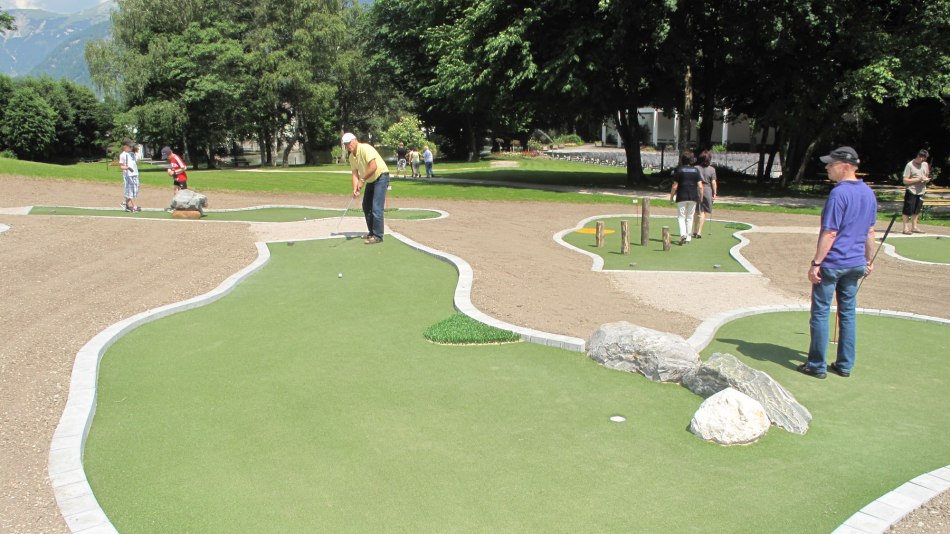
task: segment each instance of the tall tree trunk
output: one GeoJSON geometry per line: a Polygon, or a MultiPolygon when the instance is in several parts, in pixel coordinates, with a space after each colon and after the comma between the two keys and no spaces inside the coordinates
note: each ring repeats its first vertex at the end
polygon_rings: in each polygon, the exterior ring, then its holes
{"type": "Polygon", "coordinates": [[[189,167],[193,165],[192,164],[190,157],[186,135],[183,130],[182,134],[183,154],[184,161],[189,167]]]}
{"type": "Polygon", "coordinates": [[[642,160],[640,150],[640,126],[635,113],[636,108],[634,107],[633,121],[626,110],[620,110],[618,113],[618,132],[623,143],[626,156],[627,186],[632,187],[643,181],[643,175],[642,160]]]}
{"type": "MultiPolygon", "coordinates": [[[[757,150],[759,153],[759,157],[756,176],[757,182],[761,184],[765,181],[765,177],[764,158],[766,150],[766,145],[768,137],[769,126],[766,123],[762,129],[761,141],[758,144],[757,150]]],[[[754,134],[753,139],[754,141],[754,134]]]]}
{"type": "Polygon", "coordinates": [[[800,160],[794,177],[793,184],[797,186],[801,184],[807,163],[813,155],[815,147],[816,147],[820,137],[816,137],[809,143],[800,160]]]}
{"type": "Polygon", "coordinates": [[[704,89],[701,114],[702,114],[702,120],[699,131],[698,146],[699,150],[712,148],[712,136],[715,118],[715,94],[710,84],[704,89]]]}
{"type": "Polygon", "coordinates": [[[687,65],[684,80],[684,100],[683,109],[680,117],[678,143],[677,150],[681,153],[690,146],[691,136],[691,121],[693,105],[693,95],[691,66],[687,65]]]}

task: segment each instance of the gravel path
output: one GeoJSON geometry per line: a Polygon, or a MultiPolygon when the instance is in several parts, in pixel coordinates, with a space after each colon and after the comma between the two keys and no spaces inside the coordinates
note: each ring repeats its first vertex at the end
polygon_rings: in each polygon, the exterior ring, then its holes
{"type": "MultiPolygon", "coordinates": [[[[206,292],[256,258],[255,240],[301,239],[334,231],[336,221],[270,224],[221,223],[18,215],[8,209],[32,205],[118,206],[120,186],[39,180],[0,175],[0,224],[11,228],[0,235],[0,429],[0,532],[66,532],[46,477],[50,438],[62,412],[74,355],[94,334],[124,317],[206,292]]],[[[788,302],[808,302],[806,267],[814,246],[817,217],[718,211],[715,217],[752,222],[763,230],[752,234],[743,255],[761,271],[763,276],[713,278],[701,274],[685,283],[685,295],[704,295],[684,307],[671,305],[668,277],[661,273],[640,276],[590,272],[590,259],[556,244],[551,236],[589,216],[618,213],[618,206],[503,202],[424,201],[393,198],[389,206],[437,208],[451,213],[449,218],[436,221],[390,221],[390,227],[419,242],[465,258],[475,271],[472,302],[485,313],[513,324],[586,339],[600,324],[621,319],[688,337],[703,319],[724,309],[788,302]]],[[[881,254],[876,273],[862,289],[860,306],[948,317],[947,305],[932,296],[950,294],[950,279],[946,267],[909,264],[881,254]],[[902,284],[908,277],[928,280],[928,284],[902,284]]],[[[269,204],[290,204],[343,209],[347,196],[211,193],[212,208],[233,208],[269,204]]],[[[948,532],[950,501],[946,493],[903,521],[895,532],[948,532]]],[[[140,200],[144,207],[164,207],[170,201],[171,189],[143,188],[140,200]]],[[[360,217],[347,218],[340,231],[363,231],[360,217]]],[[[673,211],[654,208],[653,213],[671,215],[673,211]]]]}

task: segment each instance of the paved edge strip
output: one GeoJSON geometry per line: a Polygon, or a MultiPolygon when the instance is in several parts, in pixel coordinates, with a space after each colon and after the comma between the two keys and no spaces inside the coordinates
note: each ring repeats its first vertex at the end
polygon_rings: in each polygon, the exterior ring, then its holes
{"type": "MultiPolygon", "coordinates": [[[[599,219],[614,218],[634,218],[639,219],[641,215],[631,214],[609,214],[589,217],[582,220],[574,227],[557,232],[553,237],[554,241],[564,247],[592,258],[592,265],[591,270],[595,272],[625,273],[632,272],[647,272],[645,271],[615,270],[604,270],[604,260],[601,256],[578,248],[566,242],[563,237],[568,234],[583,228],[585,224],[599,219]]],[[[713,274],[720,275],[724,274],[739,275],[761,275],[762,273],[757,269],[741,254],[740,250],[750,243],[743,233],[757,230],[756,226],[746,222],[710,218],[708,221],[742,224],[750,226],[750,228],[734,232],[733,235],[739,239],[739,243],[730,248],[729,253],[747,272],[743,273],[719,273],[703,271],[698,272],[686,271],[675,271],[679,274],[713,274]]],[[[676,219],[676,216],[657,215],[651,217],[676,219]]]]}
{"type": "Polygon", "coordinates": [[[471,292],[474,275],[471,266],[463,259],[453,255],[421,244],[397,232],[391,232],[390,235],[411,247],[436,258],[454,265],[458,273],[459,279],[454,296],[454,305],[457,310],[476,320],[497,328],[514,332],[518,334],[526,341],[542,345],[555,347],[577,352],[584,352],[586,343],[583,339],[540,331],[510,324],[496,319],[478,310],[471,302],[471,292]]]}
{"type": "Polygon", "coordinates": [[[72,371],[67,402],[51,442],[48,466],[48,473],[57,503],[69,529],[73,532],[88,534],[117,532],[97,501],[88,482],[82,462],[86,440],[95,414],[98,373],[101,358],[112,344],[127,333],[141,325],[176,313],[199,307],[217,300],[230,293],[238,283],[263,267],[271,259],[266,243],[256,242],[258,256],[252,263],[229,277],[211,291],[193,298],[145,311],[107,327],[83,346],[77,354],[72,371]]]}
{"type": "MultiPolygon", "coordinates": [[[[950,464],[917,477],[868,504],[855,513],[833,532],[833,534],[876,534],[885,532],[909,513],[919,508],[944,491],[950,490],[950,464]]],[[[698,352],[705,348],[712,340],[717,330],[728,322],[744,317],[766,313],[793,311],[809,311],[810,305],[780,305],[745,308],[719,313],[702,322],[687,342],[698,352]]],[[[920,321],[950,326],[950,320],[931,316],[885,310],[857,308],[857,313],[920,321]]]]}
{"type": "Polygon", "coordinates": [[[9,230],[10,228],[10,227],[4,224],[0,224],[0,233],[3,233],[9,230]]]}
{"type": "MultiPolygon", "coordinates": [[[[883,247],[886,254],[900,260],[920,264],[929,265],[948,266],[950,263],[938,262],[932,262],[908,258],[901,255],[896,252],[896,247],[889,243],[883,243],[883,247]]],[[[918,236],[903,236],[899,238],[902,239],[913,238],[918,237],[922,238],[931,237],[935,237],[935,235],[920,235],[918,236]]]]}
{"type": "MultiPolygon", "coordinates": [[[[279,205],[262,205],[240,208],[218,209],[205,209],[206,213],[215,213],[238,212],[277,208],[292,209],[305,209],[344,212],[343,209],[300,205],[279,205]]],[[[423,219],[412,219],[412,221],[423,221],[444,219],[449,217],[449,213],[443,210],[427,208],[396,208],[400,211],[420,211],[437,213],[438,217],[423,219]]],[[[57,208],[74,209],[81,209],[95,211],[115,211],[117,208],[102,207],[56,206],[57,208]]],[[[285,224],[280,222],[268,221],[235,221],[203,221],[203,222],[226,223],[258,223],[285,224]]],[[[23,215],[29,215],[33,208],[40,207],[53,208],[54,206],[29,206],[20,209],[23,215]]],[[[165,212],[165,208],[143,208],[142,213],[155,212],[165,212]]],[[[116,218],[115,216],[78,215],[75,217],[101,217],[116,218]]],[[[320,219],[333,218],[331,217],[321,217],[320,219]]],[[[286,221],[290,222],[305,222],[303,221],[286,221]]],[[[126,219],[128,217],[118,217],[126,219]]]]}

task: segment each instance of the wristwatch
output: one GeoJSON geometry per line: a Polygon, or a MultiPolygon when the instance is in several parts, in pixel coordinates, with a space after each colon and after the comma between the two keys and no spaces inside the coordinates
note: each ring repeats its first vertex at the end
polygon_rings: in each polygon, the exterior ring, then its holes
{"type": "Polygon", "coordinates": [[[818,263],[813,260],[811,260],[811,266],[814,267],[820,267],[820,263],[818,263]]]}

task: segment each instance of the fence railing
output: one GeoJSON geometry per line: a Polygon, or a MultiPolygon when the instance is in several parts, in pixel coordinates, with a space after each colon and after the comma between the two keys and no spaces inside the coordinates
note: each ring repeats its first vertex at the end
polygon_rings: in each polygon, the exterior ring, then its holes
{"type": "MultiPolygon", "coordinates": [[[[626,166],[626,153],[617,150],[603,151],[594,150],[579,151],[549,150],[545,153],[553,159],[611,166],[626,166]]],[[[712,166],[720,168],[727,168],[734,171],[752,176],[756,175],[759,158],[759,153],[727,151],[712,153],[712,166]]],[[[677,167],[678,162],[678,153],[673,149],[663,151],[641,151],[641,160],[644,168],[656,171],[677,167]]],[[[776,158],[772,168],[772,177],[779,177],[782,172],[780,159],[776,158]]]]}

